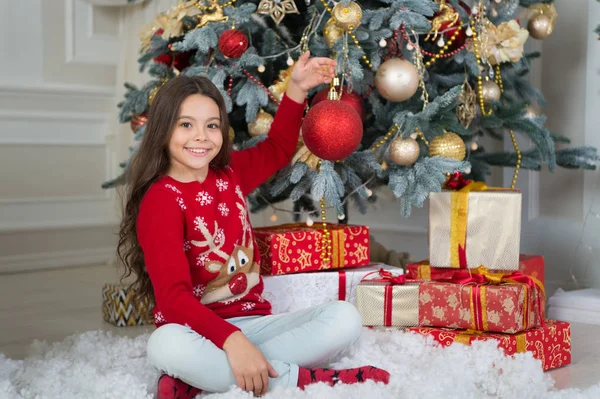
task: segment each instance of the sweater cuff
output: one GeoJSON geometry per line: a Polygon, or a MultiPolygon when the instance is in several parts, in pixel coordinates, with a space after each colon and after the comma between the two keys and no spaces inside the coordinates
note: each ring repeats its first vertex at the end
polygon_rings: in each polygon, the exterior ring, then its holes
{"type": "Polygon", "coordinates": [[[285,106],[285,108],[289,108],[292,111],[303,111],[305,108],[308,102],[307,98],[301,103],[299,103],[295,101],[290,98],[284,93],[282,100],[279,106],[285,106]]]}
{"type": "Polygon", "coordinates": [[[223,345],[230,335],[237,331],[241,331],[239,328],[223,319],[224,322],[219,331],[211,340],[219,349],[223,349],[223,345]]]}
{"type": "MultiPolygon", "coordinates": [[[[299,133],[302,123],[304,115],[304,110],[308,101],[306,99],[302,104],[293,100],[286,95],[284,95],[278,109],[270,130],[268,135],[271,137],[275,136],[279,137],[283,135],[287,139],[289,139],[287,132],[291,131],[299,133]]],[[[293,143],[293,147],[297,141],[297,136],[293,143]]]]}

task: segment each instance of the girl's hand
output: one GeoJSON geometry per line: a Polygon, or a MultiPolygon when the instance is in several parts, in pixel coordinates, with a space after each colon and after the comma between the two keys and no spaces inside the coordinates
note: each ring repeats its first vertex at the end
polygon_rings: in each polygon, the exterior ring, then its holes
{"type": "Polygon", "coordinates": [[[267,393],[268,389],[269,377],[276,378],[278,375],[259,349],[240,331],[236,331],[228,337],[223,346],[238,386],[242,389],[248,392],[253,392],[255,396],[261,396],[267,393]]]}
{"type": "Polygon", "coordinates": [[[323,57],[319,57],[309,58],[311,52],[307,51],[297,61],[293,69],[291,77],[291,81],[297,85],[300,89],[306,93],[311,89],[321,84],[328,83],[335,77],[334,70],[337,63],[335,60],[323,57]]]}

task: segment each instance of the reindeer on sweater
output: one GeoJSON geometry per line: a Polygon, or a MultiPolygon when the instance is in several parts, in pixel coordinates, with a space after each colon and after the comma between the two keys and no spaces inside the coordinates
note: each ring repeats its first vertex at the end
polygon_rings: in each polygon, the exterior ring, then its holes
{"type": "Polygon", "coordinates": [[[240,246],[236,244],[230,256],[222,250],[225,240],[219,227],[215,220],[213,234],[209,231],[208,227],[203,221],[197,226],[204,237],[204,241],[191,241],[192,245],[208,248],[200,256],[214,253],[224,261],[209,261],[205,265],[206,270],[212,273],[218,273],[217,277],[208,283],[201,299],[202,304],[208,304],[223,301],[232,301],[243,298],[254,287],[260,282],[259,273],[260,265],[254,261],[254,249],[250,224],[244,198],[240,190],[236,187],[236,192],[241,202],[236,202],[242,226],[242,240],[240,246]]]}

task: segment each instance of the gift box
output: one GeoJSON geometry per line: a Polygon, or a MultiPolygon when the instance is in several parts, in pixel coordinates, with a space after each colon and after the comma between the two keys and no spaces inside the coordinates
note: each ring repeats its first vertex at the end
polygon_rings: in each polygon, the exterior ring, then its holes
{"type": "Polygon", "coordinates": [[[382,269],[402,272],[402,269],[382,264],[371,264],[371,265],[344,270],[302,273],[265,276],[263,278],[264,286],[263,297],[271,303],[273,315],[300,310],[332,301],[345,300],[356,305],[356,288],[365,275],[382,269]]]}
{"type": "Polygon", "coordinates": [[[467,184],[463,189],[451,191],[447,190],[437,193],[431,193],[429,199],[429,252],[430,264],[446,268],[475,268],[483,265],[492,270],[519,270],[519,260],[521,220],[521,192],[511,190],[490,188],[481,182],[467,184]]]}
{"type": "Polygon", "coordinates": [[[137,297],[137,293],[131,286],[123,284],[104,284],[102,291],[103,302],[102,306],[103,316],[104,320],[116,326],[122,327],[126,326],[145,325],[153,324],[153,319],[148,299],[141,300],[137,297]]]}
{"type": "MultiPolygon", "coordinates": [[[[428,280],[442,280],[452,278],[453,275],[456,269],[440,268],[431,266],[428,260],[417,263],[411,263],[406,266],[406,274],[408,278],[428,280]]],[[[529,255],[521,254],[519,260],[519,271],[523,274],[537,279],[543,284],[545,284],[544,275],[544,257],[537,255],[529,255]]],[[[493,272],[502,272],[502,270],[496,270],[493,272]]]]}
{"type": "Polygon", "coordinates": [[[541,325],[543,318],[544,289],[540,282],[516,272],[506,275],[499,273],[492,273],[481,267],[467,271],[456,271],[451,282],[412,280],[405,275],[395,276],[383,271],[371,278],[366,278],[358,285],[356,303],[365,326],[394,326],[401,327],[424,326],[443,327],[507,333],[515,333],[541,325]]]}
{"type": "Polygon", "coordinates": [[[369,228],[365,226],[333,224],[327,224],[327,231],[329,235],[330,249],[323,245],[323,233],[322,224],[316,224],[310,227],[305,224],[288,224],[270,227],[265,227],[254,229],[255,238],[261,254],[261,275],[275,275],[341,268],[348,268],[368,265],[370,261],[369,228]],[[323,261],[323,255],[329,258],[328,262],[323,261]]]}
{"type": "Polygon", "coordinates": [[[456,342],[468,345],[475,341],[492,339],[498,341],[498,346],[504,350],[507,356],[511,356],[517,353],[532,352],[534,358],[541,360],[544,371],[564,366],[571,363],[571,337],[570,324],[562,321],[545,320],[545,326],[528,330],[517,334],[499,334],[465,330],[453,330],[444,328],[414,327],[405,330],[424,335],[428,335],[443,346],[449,346],[456,342]]]}

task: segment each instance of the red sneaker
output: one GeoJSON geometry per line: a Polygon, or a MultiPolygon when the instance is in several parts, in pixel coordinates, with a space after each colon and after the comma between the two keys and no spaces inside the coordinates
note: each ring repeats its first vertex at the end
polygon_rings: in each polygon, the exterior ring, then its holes
{"type": "Polygon", "coordinates": [[[199,389],[191,386],[176,378],[163,374],[158,380],[157,399],[193,399],[197,395],[203,391],[199,389]]]}

